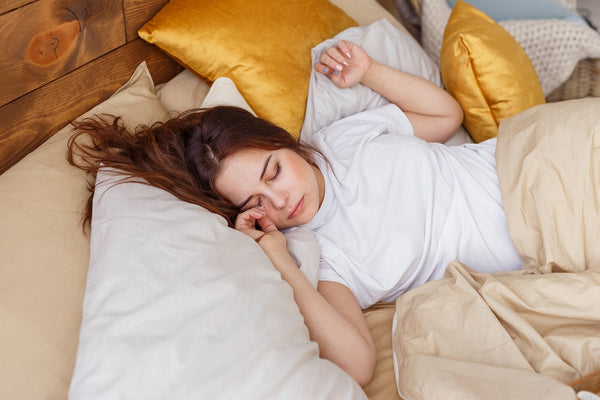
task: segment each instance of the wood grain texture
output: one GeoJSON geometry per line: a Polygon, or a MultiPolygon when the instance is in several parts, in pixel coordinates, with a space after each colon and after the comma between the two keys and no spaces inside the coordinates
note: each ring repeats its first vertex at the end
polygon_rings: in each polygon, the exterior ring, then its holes
{"type": "Polygon", "coordinates": [[[137,33],[138,30],[168,3],[168,0],[123,0],[123,4],[125,19],[127,41],[133,40],[139,37],[137,33]]]}
{"type": "Polygon", "coordinates": [[[138,64],[145,59],[156,84],[167,81],[181,71],[182,67],[157,48],[141,40],[137,39],[128,44],[77,69],[69,74],[57,79],[38,89],[0,108],[0,174],[65,126],[71,121],[108,97],[128,80],[138,64]]]}
{"type": "Polygon", "coordinates": [[[3,0],[1,1],[0,2],[0,15],[4,14],[15,9],[23,6],[37,0],[3,0]]]}
{"type": "Polygon", "coordinates": [[[66,0],[39,0],[0,16],[0,42],[5,46],[0,55],[0,88],[0,105],[4,105],[30,91],[40,87],[84,64],[126,43],[124,27],[124,20],[121,0],[106,0],[102,1],[86,0],[82,1],[66,0]]]}

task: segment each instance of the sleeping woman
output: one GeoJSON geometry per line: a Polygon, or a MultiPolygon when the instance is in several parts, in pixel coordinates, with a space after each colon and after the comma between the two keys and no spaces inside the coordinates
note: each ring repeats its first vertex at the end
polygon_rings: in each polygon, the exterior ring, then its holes
{"type": "Polygon", "coordinates": [[[116,168],[130,176],[144,178],[149,184],[165,189],[184,200],[194,202],[226,217],[232,226],[254,239],[263,249],[283,278],[291,287],[311,337],[319,346],[320,356],[335,362],[363,386],[370,381],[375,365],[375,347],[361,310],[379,301],[391,301],[410,288],[441,277],[449,261],[457,260],[482,273],[519,269],[522,263],[510,239],[501,199],[494,157],[496,140],[451,147],[442,144],[459,128],[463,115],[460,106],[447,92],[426,80],[373,61],[363,49],[353,43],[341,41],[324,53],[314,67],[341,89],[363,84],[385,97],[390,104],[345,118],[316,133],[309,144],[296,141],[289,133],[236,107],[223,107],[190,111],[166,122],[128,132],[117,119],[99,118],[78,123],[79,132],[70,143],[70,161],[94,174],[101,165],[116,168]],[[286,246],[284,231],[305,226],[314,232],[321,250],[318,287],[314,288],[297,267],[286,246]],[[91,136],[92,142],[76,140],[82,133],[91,136]]]}

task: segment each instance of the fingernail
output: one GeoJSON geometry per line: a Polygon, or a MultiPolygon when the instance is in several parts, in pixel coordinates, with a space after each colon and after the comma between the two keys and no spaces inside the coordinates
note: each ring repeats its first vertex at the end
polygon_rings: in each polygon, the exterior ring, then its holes
{"type": "Polygon", "coordinates": [[[348,58],[351,58],[351,54],[348,52],[345,53],[348,58]]]}
{"type": "Polygon", "coordinates": [[[346,66],[348,66],[349,65],[347,61],[342,61],[342,63],[346,66]]]}
{"type": "Polygon", "coordinates": [[[328,71],[329,73],[329,68],[328,67],[324,67],[323,70],[323,72],[327,73],[328,71]]]}
{"type": "Polygon", "coordinates": [[[336,75],[338,75],[340,72],[341,71],[335,70],[334,73],[336,75]]]}
{"type": "Polygon", "coordinates": [[[343,67],[342,66],[338,64],[338,65],[335,66],[336,70],[341,71],[342,71],[343,67]]]}

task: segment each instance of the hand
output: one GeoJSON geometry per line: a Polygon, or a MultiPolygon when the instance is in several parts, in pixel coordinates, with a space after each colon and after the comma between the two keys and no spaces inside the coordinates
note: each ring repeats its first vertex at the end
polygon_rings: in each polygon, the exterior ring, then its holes
{"type": "Polygon", "coordinates": [[[328,76],[335,85],[340,88],[348,88],[360,83],[363,79],[370,71],[375,61],[359,46],[351,42],[341,40],[336,45],[329,48],[321,54],[320,60],[314,66],[316,71],[328,76]]]}
{"type": "Polygon", "coordinates": [[[285,236],[279,231],[275,225],[266,215],[262,207],[254,207],[239,214],[236,219],[235,228],[253,238],[263,249],[270,258],[272,256],[272,252],[285,250],[287,253],[286,241],[285,236]],[[260,226],[261,230],[256,229],[256,223],[260,226]]]}

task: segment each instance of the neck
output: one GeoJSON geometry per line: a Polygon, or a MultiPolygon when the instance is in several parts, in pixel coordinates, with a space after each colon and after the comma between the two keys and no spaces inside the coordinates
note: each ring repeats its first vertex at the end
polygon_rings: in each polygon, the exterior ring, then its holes
{"type": "Polygon", "coordinates": [[[325,193],[325,183],[324,178],[322,173],[318,167],[314,165],[312,165],[313,170],[316,178],[319,192],[319,207],[320,207],[323,201],[325,193]]]}

